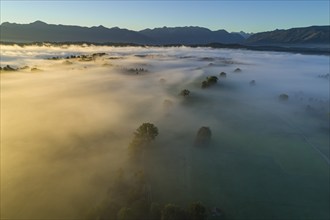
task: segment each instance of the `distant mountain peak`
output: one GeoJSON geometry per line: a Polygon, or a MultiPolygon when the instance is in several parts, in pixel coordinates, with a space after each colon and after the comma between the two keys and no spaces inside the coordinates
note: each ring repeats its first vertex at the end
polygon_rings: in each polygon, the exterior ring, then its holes
{"type": "Polygon", "coordinates": [[[29,24],[32,25],[48,25],[48,24],[42,21],[38,20],[35,21],[29,24]]]}
{"type": "Polygon", "coordinates": [[[98,29],[103,30],[108,29],[102,25],[98,25],[100,26],[93,26],[90,28],[94,29],[98,29]]]}
{"type": "Polygon", "coordinates": [[[230,32],[234,34],[239,34],[240,35],[246,39],[250,37],[250,36],[254,34],[252,33],[247,33],[243,31],[239,31],[241,32],[230,32]]]}

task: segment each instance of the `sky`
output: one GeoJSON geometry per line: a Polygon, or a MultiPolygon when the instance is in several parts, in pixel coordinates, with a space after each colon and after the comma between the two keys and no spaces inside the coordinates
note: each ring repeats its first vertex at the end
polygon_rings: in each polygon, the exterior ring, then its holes
{"type": "Polygon", "coordinates": [[[243,31],[248,32],[257,32],[268,31],[276,29],[286,29],[294,27],[304,27],[314,25],[329,25],[330,21],[330,4],[328,0],[314,0],[306,1],[293,0],[289,1],[283,0],[269,1],[265,0],[253,1],[237,1],[233,0],[219,1],[150,1],[109,1],[105,0],[101,1],[65,1],[53,0],[45,1],[41,0],[37,1],[30,1],[0,0],[1,8],[1,22],[29,23],[39,20],[52,24],[61,24],[85,26],[89,27],[102,25],[109,28],[116,27],[125,28],[138,31],[146,28],[186,26],[199,26],[208,28],[212,30],[224,29],[231,32],[243,31]]]}

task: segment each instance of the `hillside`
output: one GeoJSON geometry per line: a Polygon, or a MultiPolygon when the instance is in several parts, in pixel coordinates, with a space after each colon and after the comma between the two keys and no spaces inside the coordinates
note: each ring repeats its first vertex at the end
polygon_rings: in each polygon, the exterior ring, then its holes
{"type": "Polygon", "coordinates": [[[263,32],[255,34],[249,37],[244,43],[251,44],[261,44],[265,45],[272,44],[330,44],[330,26],[310,26],[312,27],[294,28],[286,30],[276,30],[267,32],[263,32]]]}

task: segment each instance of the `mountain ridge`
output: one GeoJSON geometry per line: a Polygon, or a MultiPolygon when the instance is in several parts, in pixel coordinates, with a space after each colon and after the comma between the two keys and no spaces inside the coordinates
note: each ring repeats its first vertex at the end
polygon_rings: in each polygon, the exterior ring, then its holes
{"type": "Polygon", "coordinates": [[[240,43],[244,41],[243,37],[237,34],[228,33],[227,31],[223,30],[212,31],[206,28],[194,26],[178,27],[167,27],[150,29],[146,29],[139,31],[134,31],[117,27],[108,28],[101,25],[98,26],[86,27],[74,25],[50,24],[38,20],[28,24],[21,24],[5,22],[0,25],[1,30],[0,35],[1,41],[20,42],[41,42],[45,41],[50,42],[73,42],[116,43],[154,44],[199,44],[216,42],[217,43],[240,43]]]}
{"type": "Polygon", "coordinates": [[[299,44],[330,44],[330,26],[312,26],[270,31],[251,34],[243,32],[234,32],[230,33],[223,29],[213,31],[204,27],[194,26],[172,27],[157,27],[152,29],[148,28],[139,31],[135,31],[123,28],[116,27],[108,28],[101,25],[89,27],[74,25],[52,24],[48,24],[42,21],[38,20],[28,24],[20,24],[7,22],[3,22],[0,26],[0,38],[1,42],[15,42],[19,43],[32,42],[79,42],[102,43],[125,43],[136,44],[159,45],[169,45],[174,44],[195,45],[215,43],[228,44],[261,45],[299,44]]]}
{"type": "Polygon", "coordinates": [[[280,29],[282,30],[277,29],[273,31],[262,32],[251,35],[245,42],[248,44],[257,44],[255,45],[270,44],[330,44],[330,26],[325,25],[321,26],[313,25],[315,26],[303,27],[299,27],[287,29],[280,29]]]}

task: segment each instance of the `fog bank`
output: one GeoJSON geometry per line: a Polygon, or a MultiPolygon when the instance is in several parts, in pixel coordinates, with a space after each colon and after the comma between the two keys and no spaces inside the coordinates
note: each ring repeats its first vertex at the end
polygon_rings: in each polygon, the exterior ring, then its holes
{"type": "Polygon", "coordinates": [[[244,217],[258,217],[258,210],[265,208],[260,215],[268,219],[267,211],[274,217],[283,217],[284,213],[292,212],[292,217],[307,218],[313,216],[321,219],[329,217],[329,171],[329,57],[273,52],[257,52],[242,50],[179,47],[159,48],[148,47],[62,46],[13,46],[1,45],[1,67],[9,65],[19,70],[0,73],[1,83],[1,218],[14,219],[80,218],[86,215],[86,211],[104,199],[110,184],[119,168],[129,169],[128,147],[136,128],[145,122],[151,122],[159,128],[159,135],[146,155],[145,163],[153,200],[162,203],[174,202],[181,205],[191,201],[202,201],[209,207],[222,207],[229,219],[240,219],[244,217]],[[193,146],[197,130],[203,126],[209,127],[213,133],[210,147],[200,149],[193,146]],[[202,90],[202,82],[209,76],[218,76],[218,83],[202,90]],[[191,93],[186,98],[178,94],[185,88],[191,93]],[[280,94],[288,94],[288,100],[280,100],[280,94]],[[225,72],[227,77],[220,77],[220,72],[225,72]]]}

